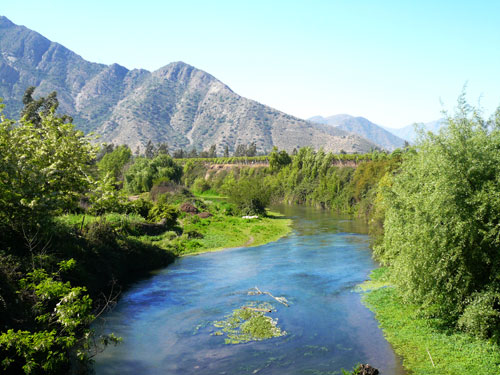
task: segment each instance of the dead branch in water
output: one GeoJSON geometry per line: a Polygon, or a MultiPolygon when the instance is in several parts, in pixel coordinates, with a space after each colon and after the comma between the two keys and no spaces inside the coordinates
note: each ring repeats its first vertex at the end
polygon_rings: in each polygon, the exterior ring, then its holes
{"type": "Polygon", "coordinates": [[[257,291],[254,292],[250,291],[249,294],[252,295],[262,295],[264,294],[269,296],[274,299],[278,302],[282,304],[287,307],[289,307],[287,299],[284,297],[277,297],[273,296],[270,292],[264,291],[266,292],[262,292],[257,286],[253,288],[257,291]]]}

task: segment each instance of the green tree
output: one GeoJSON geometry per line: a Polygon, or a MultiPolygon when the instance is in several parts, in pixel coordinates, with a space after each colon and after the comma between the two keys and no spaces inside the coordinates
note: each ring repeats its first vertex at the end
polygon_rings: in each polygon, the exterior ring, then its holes
{"type": "Polygon", "coordinates": [[[237,180],[231,174],[226,180],[223,188],[226,194],[229,196],[229,200],[237,206],[241,214],[246,215],[266,215],[266,208],[270,202],[271,194],[270,190],[260,178],[253,176],[244,176],[237,180]]]}
{"type": "Polygon", "coordinates": [[[393,269],[394,281],[400,288],[407,300],[421,304],[426,312],[444,319],[453,324],[458,322],[462,328],[478,335],[490,336],[499,334],[500,314],[500,235],[500,108],[491,120],[485,121],[477,110],[468,106],[462,94],[459,100],[458,112],[447,120],[448,126],[437,135],[423,133],[414,150],[404,153],[401,171],[385,189],[383,196],[385,211],[385,235],[382,244],[376,247],[376,255],[393,269]]]}
{"type": "Polygon", "coordinates": [[[59,272],[48,274],[44,269],[35,269],[20,281],[22,293],[30,295],[35,302],[34,307],[38,329],[33,331],[11,329],[0,334],[0,355],[3,359],[0,363],[0,368],[8,373],[24,374],[56,374],[68,372],[70,364],[71,352],[76,351],[76,360],[84,363],[88,360],[87,356],[88,342],[80,339],[90,337],[91,332],[88,326],[94,318],[92,314],[92,302],[84,287],[72,287],[69,282],[63,282],[60,278],[60,272],[67,272],[75,266],[74,260],[70,260],[59,262],[59,272]]]}
{"type": "Polygon", "coordinates": [[[16,124],[2,115],[0,125],[0,222],[19,229],[21,225],[32,225],[45,219],[57,212],[76,208],[79,200],[91,184],[90,169],[97,150],[95,146],[92,146],[82,132],[75,129],[73,125],[56,116],[53,109],[48,115],[40,114],[40,123],[34,124],[24,117],[16,124]]]}
{"type": "MultiPolygon", "coordinates": [[[[23,96],[23,101],[24,107],[21,113],[21,117],[25,122],[29,122],[36,126],[40,125],[43,117],[47,117],[51,113],[53,116],[59,105],[56,92],[54,91],[50,93],[47,97],[41,97],[37,99],[32,98],[36,87],[30,85],[26,90],[23,96]]],[[[72,122],[73,120],[71,116],[63,115],[58,117],[64,122],[72,122]]]]}
{"type": "Polygon", "coordinates": [[[122,145],[115,148],[110,153],[106,153],[102,159],[97,163],[97,165],[101,178],[108,174],[118,180],[123,179],[123,170],[126,164],[131,160],[132,154],[130,148],[126,145],[122,145]]]}
{"type": "Polygon", "coordinates": [[[270,167],[272,171],[277,171],[281,169],[283,167],[291,163],[291,158],[285,150],[280,151],[279,152],[277,147],[275,145],[269,155],[269,161],[270,167]]]}
{"type": "Polygon", "coordinates": [[[125,174],[125,182],[127,190],[132,193],[138,193],[150,191],[154,184],[169,182],[173,182],[178,183],[182,175],[182,168],[176,164],[170,156],[165,154],[162,154],[152,159],[148,159],[143,157],[136,158],[134,162],[130,167],[125,174]]]}

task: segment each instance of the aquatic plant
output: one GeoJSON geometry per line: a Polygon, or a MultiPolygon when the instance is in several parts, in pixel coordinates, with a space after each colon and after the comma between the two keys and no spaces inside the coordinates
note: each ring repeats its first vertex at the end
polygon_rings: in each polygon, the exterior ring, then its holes
{"type": "Polygon", "coordinates": [[[258,341],[286,335],[286,331],[280,329],[277,325],[278,320],[266,315],[274,310],[273,306],[267,303],[263,303],[254,307],[253,303],[234,310],[231,314],[227,315],[224,320],[214,322],[213,325],[221,330],[214,331],[213,335],[220,336],[226,334],[225,344],[234,344],[245,343],[251,341],[258,341]]]}

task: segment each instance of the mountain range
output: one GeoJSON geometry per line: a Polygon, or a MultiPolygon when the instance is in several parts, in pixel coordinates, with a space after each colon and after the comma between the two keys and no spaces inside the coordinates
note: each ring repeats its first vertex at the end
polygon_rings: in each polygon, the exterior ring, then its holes
{"type": "Polygon", "coordinates": [[[59,112],[71,115],[76,126],[86,132],[93,131],[101,135],[100,141],[129,145],[132,149],[144,147],[150,139],[153,143],[167,142],[171,149],[184,148],[208,149],[212,145],[216,145],[219,153],[227,146],[231,152],[240,144],[255,142],[258,151],[268,152],[273,146],[290,151],[295,148],[309,146],[335,152],[366,152],[379,146],[358,135],[327,124],[319,124],[297,118],[236,94],[226,85],[209,74],[183,62],[173,62],[153,72],[141,69],[130,70],[118,64],[107,65],[89,62],[60,44],[51,41],[36,32],[13,23],[5,17],[0,16],[0,97],[4,98],[6,117],[18,118],[23,105],[22,96],[27,87],[36,86],[35,96],[43,96],[55,90],[60,103],[59,112]]]}
{"type": "Polygon", "coordinates": [[[327,117],[317,116],[309,118],[309,121],[328,125],[348,132],[357,134],[367,139],[385,149],[391,151],[397,148],[404,147],[406,141],[380,126],[375,124],[363,117],[356,117],[345,114],[336,115],[327,117]]]}
{"type": "Polygon", "coordinates": [[[435,121],[425,123],[415,124],[408,125],[404,127],[396,129],[392,128],[384,127],[384,129],[405,140],[410,143],[414,143],[417,139],[418,133],[417,129],[420,129],[426,132],[438,133],[441,128],[446,125],[446,121],[444,119],[440,119],[435,121]]]}

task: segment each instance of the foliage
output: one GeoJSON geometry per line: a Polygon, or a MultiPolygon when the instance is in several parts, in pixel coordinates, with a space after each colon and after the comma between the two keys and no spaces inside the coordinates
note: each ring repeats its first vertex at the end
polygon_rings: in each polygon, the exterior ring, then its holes
{"type": "MultiPolygon", "coordinates": [[[[23,121],[31,123],[36,126],[40,125],[43,118],[55,113],[59,105],[56,92],[54,91],[50,93],[47,97],[41,97],[37,99],[32,98],[36,87],[30,85],[26,90],[23,96],[23,101],[24,107],[20,114],[23,121]]],[[[64,122],[71,122],[73,121],[71,117],[67,115],[63,115],[58,118],[64,122]]]]}
{"type": "Polygon", "coordinates": [[[229,197],[229,200],[236,205],[241,214],[246,215],[265,215],[266,211],[265,210],[270,202],[270,192],[261,179],[251,176],[244,178],[240,178],[238,181],[234,180],[228,180],[224,188],[225,192],[229,197]]]}
{"type": "MultiPolygon", "coordinates": [[[[398,354],[404,358],[403,365],[410,372],[415,374],[438,375],[453,375],[458,373],[490,375],[497,374],[500,364],[500,347],[494,342],[476,338],[466,333],[453,331],[443,326],[439,320],[429,319],[422,315],[419,304],[408,303],[401,296],[397,287],[385,287],[372,289],[363,295],[363,302],[373,311],[387,339],[398,354]]],[[[385,284],[385,279],[394,271],[381,268],[380,272],[371,274],[372,284],[385,284]]]]}
{"type": "Polygon", "coordinates": [[[101,177],[102,178],[108,174],[115,178],[117,180],[121,180],[123,177],[123,170],[126,164],[131,160],[132,154],[130,148],[126,145],[122,145],[117,147],[110,153],[106,153],[103,157],[97,164],[98,169],[101,177]]]}
{"type": "Polygon", "coordinates": [[[271,171],[277,171],[283,167],[291,163],[292,161],[291,157],[288,154],[285,150],[280,151],[279,152],[277,147],[274,147],[269,155],[269,164],[271,171]]]}
{"type": "Polygon", "coordinates": [[[164,202],[159,201],[150,209],[148,217],[149,221],[158,222],[163,221],[166,227],[170,228],[176,226],[177,220],[179,214],[178,210],[174,207],[164,202]]]}
{"type": "Polygon", "coordinates": [[[400,173],[393,178],[392,185],[387,187],[384,194],[385,214],[385,234],[383,242],[375,248],[377,256],[392,268],[394,281],[407,301],[421,304],[426,315],[442,318],[452,325],[458,322],[460,327],[479,336],[490,335],[498,338],[500,306],[497,301],[500,290],[500,254],[498,250],[500,237],[500,109],[490,121],[483,120],[477,110],[468,106],[461,96],[457,114],[448,118],[448,126],[437,135],[422,135],[415,151],[405,154],[400,173]]]}
{"type": "Polygon", "coordinates": [[[214,335],[219,336],[226,334],[228,338],[224,339],[226,344],[234,344],[245,343],[251,341],[259,341],[286,335],[287,331],[282,331],[277,325],[277,320],[273,319],[265,314],[264,312],[252,310],[254,307],[258,309],[273,310],[272,306],[266,303],[256,305],[255,303],[239,309],[235,309],[232,313],[226,316],[224,320],[214,322],[213,324],[216,328],[220,328],[220,331],[215,331],[214,335]]]}
{"type": "Polygon", "coordinates": [[[94,189],[90,195],[90,200],[91,206],[88,211],[91,214],[101,215],[110,212],[123,212],[127,211],[126,206],[128,201],[125,195],[121,192],[117,190],[115,178],[108,174],[106,174],[103,178],[94,183],[94,189]]]}
{"type": "Polygon", "coordinates": [[[91,184],[90,171],[90,165],[95,155],[96,149],[80,131],[75,130],[72,124],[65,123],[52,112],[46,116],[41,114],[40,123],[36,125],[22,119],[17,125],[13,122],[2,117],[0,124],[0,222],[19,229],[23,225],[33,225],[47,217],[63,210],[71,210],[76,208],[80,197],[91,184]]]}
{"type": "Polygon", "coordinates": [[[196,178],[192,186],[192,190],[195,192],[200,193],[202,193],[210,189],[210,185],[207,180],[204,179],[206,178],[199,177],[197,178],[196,178]]]}
{"type": "Polygon", "coordinates": [[[60,277],[60,272],[67,272],[75,266],[75,261],[71,259],[59,263],[59,272],[51,274],[42,269],[36,269],[29,273],[20,282],[22,293],[28,293],[35,301],[34,306],[38,328],[36,332],[10,329],[0,335],[0,352],[3,359],[0,365],[4,371],[11,373],[42,374],[57,374],[68,369],[71,350],[77,348],[76,359],[83,362],[87,359],[86,348],[79,339],[90,335],[88,325],[94,318],[91,312],[92,308],[92,302],[84,287],[72,287],[69,282],[61,282],[60,277]]]}
{"type": "Polygon", "coordinates": [[[131,193],[149,192],[154,184],[158,184],[160,182],[179,182],[182,174],[182,168],[176,164],[170,156],[166,154],[161,154],[151,159],[140,157],[136,158],[134,162],[126,172],[125,175],[125,183],[127,190],[131,193]]]}

